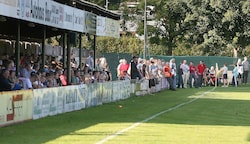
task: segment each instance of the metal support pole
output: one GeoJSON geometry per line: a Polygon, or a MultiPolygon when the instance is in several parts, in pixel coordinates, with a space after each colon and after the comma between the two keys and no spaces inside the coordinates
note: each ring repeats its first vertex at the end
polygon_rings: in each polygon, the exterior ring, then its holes
{"type": "Polygon", "coordinates": [[[63,63],[63,68],[66,68],[66,46],[67,48],[66,44],[67,38],[67,34],[65,31],[63,35],[62,34],[63,42],[63,58],[62,56],[63,63]]]}
{"type": "Polygon", "coordinates": [[[82,33],[80,33],[79,36],[79,67],[82,71],[82,33]]]}
{"type": "Polygon", "coordinates": [[[94,35],[94,49],[93,47],[94,51],[94,55],[93,57],[94,65],[94,70],[96,66],[95,62],[96,56],[96,35],[94,35]]]}
{"type": "Polygon", "coordinates": [[[46,27],[43,28],[43,33],[42,46],[42,68],[45,68],[45,47],[46,33],[46,27]]]}
{"type": "Polygon", "coordinates": [[[17,34],[15,46],[15,54],[16,62],[15,60],[16,68],[16,76],[18,76],[20,71],[20,43],[19,45],[20,39],[20,21],[18,21],[17,26],[17,34]]]}
{"type": "Polygon", "coordinates": [[[69,36],[70,36],[68,32],[67,39],[67,84],[70,85],[71,83],[71,53],[70,40],[69,36]]]}
{"type": "Polygon", "coordinates": [[[146,8],[147,4],[146,0],[145,0],[144,15],[144,46],[143,59],[146,59],[147,55],[147,15],[146,8]]]}

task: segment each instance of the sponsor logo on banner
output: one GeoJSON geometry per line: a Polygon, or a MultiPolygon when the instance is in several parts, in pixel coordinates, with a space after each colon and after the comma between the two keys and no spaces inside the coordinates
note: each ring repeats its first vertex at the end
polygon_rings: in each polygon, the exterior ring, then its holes
{"type": "Polygon", "coordinates": [[[28,91],[22,91],[8,92],[4,92],[0,93],[1,98],[0,105],[0,126],[7,125],[14,123],[21,122],[23,121],[32,119],[32,110],[33,102],[32,91],[30,90],[28,91]]]}
{"type": "Polygon", "coordinates": [[[120,26],[120,22],[118,20],[114,20],[109,18],[106,18],[106,36],[110,36],[112,37],[119,38],[120,36],[120,31],[119,33],[120,26]]]}
{"type": "Polygon", "coordinates": [[[97,16],[96,27],[96,35],[99,36],[106,36],[106,18],[105,17],[97,16]]]}
{"type": "Polygon", "coordinates": [[[64,112],[68,112],[76,110],[79,110],[85,108],[85,100],[84,95],[81,95],[85,92],[79,92],[84,90],[85,89],[78,87],[80,86],[66,86],[68,87],[64,87],[59,90],[62,91],[64,95],[64,112]]]}
{"type": "Polygon", "coordinates": [[[85,12],[85,28],[86,32],[92,34],[96,34],[96,15],[92,13],[88,12],[85,12]]]}
{"type": "Polygon", "coordinates": [[[56,2],[52,0],[0,0],[0,15],[6,16],[23,20],[35,23],[42,24],[54,27],[75,31],[79,32],[83,32],[103,36],[108,36],[118,38],[120,35],[119,31],[120,29],[120,21],[111,19],[99,16],[96,16],[96,14],[82,10],[69,6],[56,2]]]}

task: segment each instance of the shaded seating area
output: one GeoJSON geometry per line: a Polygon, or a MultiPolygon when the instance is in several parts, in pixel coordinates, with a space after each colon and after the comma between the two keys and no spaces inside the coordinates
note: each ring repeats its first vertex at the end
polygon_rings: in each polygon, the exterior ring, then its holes
{"type": "MultiPolygon", "coordinates": [[[[11,42],[12,53],[11,58],[13,58],[17,77],[20,73],[22,67],[20,67],[23,56],[20,51],[21,47],[21,43],[34,43],[38,44],[41,50],[39,57],[40,61],[40,68],[46,68],[46,56],[45,52],[46,40],[55,36],[61,36],[62,40],[62,45],[61,45],[63,53],[62,58],[62,62],[61,64],[63,69],[67,68],[67,81],[71,81],[71,53],[73,45],[82,50],[81,39],[82,35],[93,35],[94,39],[94,45],[92,49],[94,53],[93,57],[95,58],[95,41],[97,36],[108,36],[119,37],[119,25],[120,15],[110,12],[99,6],[91,3],[79,0],[56,0],[42,1],[33,0],[29,1],[25,1],[19,2],[15,1],[1,1],[0,22],[1,31],[0,32],[0,39],[11,42]],[[103,25],[97,25],[101,22],[105,22],[103,25]],[[102,32],[97,31],[102,27],[102,32]],[[76,43],[78,38],[80,42],[76,43]]],[[[79,49],[79,66],[82,67],[81,63],[82,51],[79,49]]],[[[0,52],[4,49],[0,47],[0,52]]]]}

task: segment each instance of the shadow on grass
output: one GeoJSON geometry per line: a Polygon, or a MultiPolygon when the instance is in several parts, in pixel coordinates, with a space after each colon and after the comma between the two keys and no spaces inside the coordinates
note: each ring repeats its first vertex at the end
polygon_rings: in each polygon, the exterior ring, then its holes
{"type": "MultiPolygon", "coordinates": [[[[146,119],[158,113],[175,107],[191,100],[190,96],[195,95],[199,95],[213,88],[210,87],[206,87],[201,89],[179,89],[175,92],[171,91],[163,91],[154,95],[137,97],[134,96],[126,100],[107,104],[100,106],[73,112],[31,121],[16,125],[2,128],[0,128],[0,140],[2,144],[13,143],[25,144],[29,143],[36,144],[45,143],[65,135],[107,135],[107,133],[99,132],[80,132],[75,133],[76,131],[84,129],[103,123],[112,123],[116,124],[123,123],[135,123],[146,119]],[[121,108],[117,107],[120,105],[124,106],[121,108]]],[[[249,107],[250,103],[250,98],[247,100],[212,99],[202,98],[190,103],[189,103],[171,111],[162,114],[147,122],[150,123],[161,123],[178,124],[201,125],[246,126],[250,126],[250,111],[249,107]]],[[[214,92],[236,92],[240,94],[243,93],[250,92],[250,85],[236,88],[224,88],[218,87],[214,92]]],[[[250,142],[250,134],[248,139],[250,142]]]]}
{"type": "Polygon", "coordinates": [[[250,141],[250,134],[249,132],[247,139],[247,141],[250,141]]]}

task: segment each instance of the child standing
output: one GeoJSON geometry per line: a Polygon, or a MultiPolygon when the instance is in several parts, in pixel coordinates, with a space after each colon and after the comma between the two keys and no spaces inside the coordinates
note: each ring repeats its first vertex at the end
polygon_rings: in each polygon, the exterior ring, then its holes
{"type": "Polygon", "coordinates": [[[233,72],[232,70],[233,74],[233,78],[234,86],[237,87],[237,78],[239,73],[238,72],[237,64],[235,64],[234,67],[233,72]]]}
{"type": "Polygon", "coordinates": [[[221,87],[228,87],[228,74],[227,76],[228,69],[227,64],[224,64],[223,69],[222,67],[223,79],[223,86],[221,87]]]}

